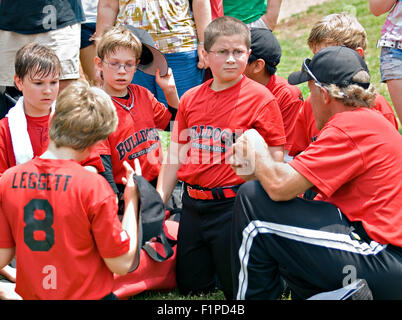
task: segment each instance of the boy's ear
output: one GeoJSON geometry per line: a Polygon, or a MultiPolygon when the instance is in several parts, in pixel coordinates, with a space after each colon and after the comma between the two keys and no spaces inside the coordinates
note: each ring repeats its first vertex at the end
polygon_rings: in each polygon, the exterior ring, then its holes
{"type": "Polygon", "coordinates": [[[16,75],[14,75],[14,82],[16,86],[19,91],[22,91],[22,79],[16,75]]]}
{"type": "Polygon", "coordinates": [[[256,60],[252,63],[254,67],[253,70],[254,74],[255,72],[256,74],[262,72],[260,71],[265,71],[265,61],[262,59],[260,58],[256,60]]]}
{"type": "Polygon", "coordinates": [[[204,47],[203,47],[201,52],[203,57],[206,62],[208,62],[208,53],[205,49],[204,47]]]}
{"type": "Polygon", "coordinates": [[[364,52],[363,48],[359,47],[354,50],[364,59],[364,52]]]}
{"type": "Polygon", "coordinates": [[[100,69],[102,68],[102,60],[97,56],[95,56],[94,59],[94,63],[97,68],[100,69]]]}

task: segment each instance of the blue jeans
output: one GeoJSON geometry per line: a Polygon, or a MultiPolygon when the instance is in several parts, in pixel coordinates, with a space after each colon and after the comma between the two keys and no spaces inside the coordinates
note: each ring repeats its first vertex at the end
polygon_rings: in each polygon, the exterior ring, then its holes
{"type": "MultiPolygon", "coordinates": [[[[204,79],[204,70],[197,68],[198,58],[197,52],[195,49],[194,51],[182,52],[165,54],[169,67],[172,69],[179,97],[189,89],[202,83],[204,79]]],[[[167,106],[166,98],[162,90],[156,82],[155,77],[138,70],[137,70],[133,78],[132,83],[145,87],[153,93],[157,99],[159,101],[163,103],[167,106]]]]}
{"type": "Polygon", "coordinates": [[[387,80],[402,79],[402,50],[400,49],[394,48],[382,47],[380,59],[381,65],[380,63],[381,78],[382,82],[386,82],[387,80]]]}

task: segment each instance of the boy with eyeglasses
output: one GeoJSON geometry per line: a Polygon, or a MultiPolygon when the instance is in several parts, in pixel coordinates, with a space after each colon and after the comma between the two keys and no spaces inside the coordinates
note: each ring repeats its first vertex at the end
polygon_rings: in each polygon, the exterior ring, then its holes
{"type": "Polygon", "coordinates": [[[247,129],[254,128],[261,134],[270,146],[270,154],[278,161],[283,161],[283,151],[286,140],[282,118],[277,101],[270,91],[262,85],[248,78],[244,74],[250,52],[250,31],[244,23],[233,17],[225,16],[216,19],[209,24],[205,30],[203,55],[214,77],[201,85],[186,92],[181,98],[167,156],[162,166],[158,181],[157,189],[166,204],[178,179],[184,182],[183,205],[178,235],[176,278],[179,290],[184,294],[206,292],[216,289],[216,275],[226,298],[233,299],[233,292],[231,270],[230,237],[233,208],[237,190],[245,181],[234,173],[228,162],[233,141],[247,129]]]}
{"type": "Polygon", "coordinates": [[[144,33],[135,28],[113,27],[105,32],[99,40],[97,47],[97,55],[94,61],[102,76],[103,88],[111,97],[116,109],[119,119],[118,128],[97,149],[100,154],[106,170],[106,178],[120,197],[124,189],[122,180],[125,175],[123,162],[127,161],[133,167],[134,159],[138,158],[140,163],[144,178],[155,186],[162,159],[162,151],[158,131],[168,129],[173,112],[178,108],[179,100],[173,75],[161,53],[150,44],[144,33]],[[156,78],[160,86],[164,91],[170,108],[167,108],[157,100],[150,91],[143,87],[130,83],[137,68],[156,73],[156,78]]]}

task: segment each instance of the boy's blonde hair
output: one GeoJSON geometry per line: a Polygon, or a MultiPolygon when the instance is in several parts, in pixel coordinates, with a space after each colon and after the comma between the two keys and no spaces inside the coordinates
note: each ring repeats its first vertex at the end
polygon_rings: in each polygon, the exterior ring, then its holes
{"type": "Polygon", "coordinates": [[[41,78],[47,77],[49,75],[59,76],[61,72],[61,65],[59,60],[55,52],[48,46],[33,42],[26,45],[19,49],[16,54],[15,59],[15,74],[22,80],[25,76],[29,76],[31,79],[35,76],[39,76],[41,78]]]}
{"type": "Polygon", "coordinates": [[[241,21],[235,18],[228,16],[224,16],[217,18],[210,23],[209,23],[204,32],[204,47],[207,52],[209,51],[219,36],[226,36],[239,35],[244,38],[244,42],[248,50],[250,49],[251,43],[250,29],[241,21]]]}
{"type": "Polygon", "coordinates": [[[111,133],[115,131],[118,123],[118,119],[114,105],[109,95],[99,88],[90,86],[87,82],[81,81],[75,81],[61,92],[57,100],[55,112],[50,125],[49,134],[50,139],[55,143],[56,147],[69,147],[78,150],[83,150],[91,146],[97,142],[106,139],[111,133]]]}
{"type": "Polygon", "coordinates": [[[107,29],[103,34],[99,41],[97,49],[97,56],[102,60],[107,56],[114,53],[118,48],[126,48],[133,51],[136,59],[140,58],[142,50],[142,45],[139,39],[128,29],[122,26],[114,26],[114,27],[107,29]]]}
{"type": "Polygon", "coordinates": [[[334,46],[345,46],[355,50],[360,46],[365,51],[367,47],[367,34],[365,30],[355,17],[346,13],[335,13],[327,16],[318,21],[313,27],[308,38],[307,42],[310,48],[314,51],[314,48],[323,44],[334,46]]]}

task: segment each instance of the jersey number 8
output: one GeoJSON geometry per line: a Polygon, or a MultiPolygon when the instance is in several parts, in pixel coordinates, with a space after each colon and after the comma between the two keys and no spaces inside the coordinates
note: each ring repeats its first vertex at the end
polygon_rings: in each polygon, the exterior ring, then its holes
{"type": "Polygon", "coordinates": [[[33,251],[49,251],[54,243],[54,229],[52,228],[53,222],[53,210],[48,200],[44,199],[32,199],[24,208],[24,221],[26,225],[24,228],[24,241],[29,248],[33,251]],[[37,234],[45,234],[39,239],[35,239],[37,234]]]}

